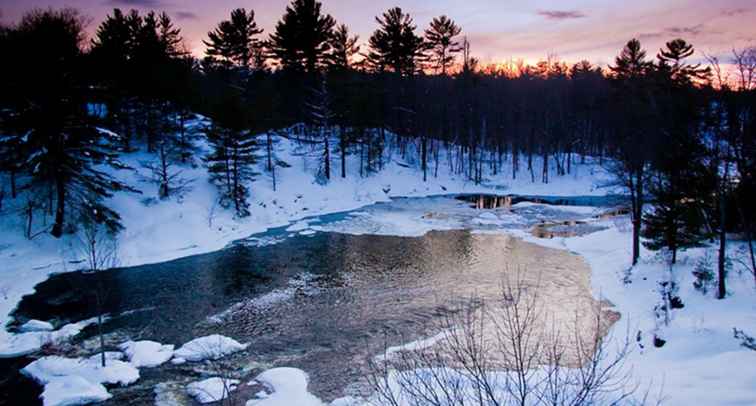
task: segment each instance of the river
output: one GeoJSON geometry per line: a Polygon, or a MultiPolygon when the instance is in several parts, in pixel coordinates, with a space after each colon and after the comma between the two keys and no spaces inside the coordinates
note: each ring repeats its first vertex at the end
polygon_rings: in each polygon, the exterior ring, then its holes
{"type": "MultiPolygon", "coordinates": [[[[36,292],[22,299],[14,315],[19,322],[29,319],[50,320],[59,325],[95,316],[92,288],[100,277],[106,296],[105,311],[114,317],[105,325],[111,346],[128,339],[147,339],[179,345],[195,337],[217,332],[251,344],[249,350],[228,360],[235,373],[250,376],[275,365],[301,368],[310,375],[310,390],[325,400],[367,390],[360,382],[368,371],[366,360],[384,348],[428,337],[438,332],[440,322],[452,304],[470,299],[494,301],[500,299],[502,283],[518,280],[538,290],[539,307],[565,321],[577,314],[589,318],[600,305],[590,293],[590,269],[583,259],[566,251],[546,248],[507,235],[503,229],[528,229],[539,223],[592,218],[611,202],[599,199],[558,201],[562,204],[590,204],[596,208],[520,204],[511,209],[475,210],[465,199],[441,198],[402,199],[349,212],[313,218],[240,241],[221,251],[157,264],[108,271],[94,275],[77,272],[56,275],[36,287],[36,292]]],[[[134,387],[114,389],[111,404],[152,404],[152,386],[163,381],[184,382],[197,376],[196,366],[171,366],[143,372],[142,378],[134,387]]],[[[15,391],[6,391],[6,404],[31,404],[40,391],[26,379],[13,372],[1,386],[17,385],[15,391]]],[[[92,328],[76,340],[75,351],[92,350],[92,328]]],[[[5,360],[7,369],[16,370],[32,359],[5,360]]]]}

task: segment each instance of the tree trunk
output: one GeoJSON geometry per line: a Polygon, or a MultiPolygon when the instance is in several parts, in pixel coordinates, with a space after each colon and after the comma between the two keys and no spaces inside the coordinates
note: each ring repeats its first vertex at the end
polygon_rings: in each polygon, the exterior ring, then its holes
{"type": "Polygon", "coordinates": [[[31,239],[32,234],[33,216],[34,207],[30,199],[27,203],[27,222],[26,231],[25,235],[27,239],[31,239]]]}
{"type": "Polygon", "coordinates": [[[720,224],[719,225],[719,246],[718,269],[718,292],[717,299],[723,299],[726,297],[726,271],[725,267],[726,263],[726,213],[725,195],[724,192],[720,192],[719,203],[720,224]]]}
{"type": "MultiPolygon", "coordinates": [[[[103,368],[106,367],[105,347],[105,343],[103,331],[103,315],[103,284],[100,275],[97,275],[98,280],[97,285],[96,299],[97,305],[97,323],[99,339],[100,343],[101,365],[103,368]]],[[[95,272],[99,272],[99,270],[95,270],[95,272]]]]}
{"type": "Polygon", "coordinates": [[[426,182],[427,180],[427,137],[422,137],[421,152],[422,165],[423,175],[423,181],[426,182]]]}
{"type": "Polygon", "coordinates": [[[161,163],[161,174],[160,197],[162,199],[169,197],[170,190],[169,185],[168,165],[167,154],[165,150],[165,142],[160,142],[160,148],[159,152],[161,163]]]}
{"type": "Polygon", "coordinates": [[[239,215],[240,211],[240,206],[239,202],[240,198],[239,193],[239,177],[237,163],[237,159],[234,159],[233,162],[233,175],[232,173],[233,189],[232,195],[234,202],[234,204],[237,215],[239,215]]]}
{"type": "Polygon", "coordinates": [[[56,178],[57,204],[55,216],[55,221],[53,227],[50,234],[56,238],[60,238],[63,233],[65,210],[66,187],[65,182],[62,175],[58,174],[56,178]]]}
{"type": "Polygon", "coordinates": [[[326,179],[330,180],[331,179],[330,174],[330,153],[329,138],[327,134],[324,140],[324,157],[325,163],[324,161],[326,179]]]}
{"type": "Polygon", "coordinates": [[[643,176],[642,171],[636,171],[634,185],[635,193],[635,201],[633,217],[633,258],[632,262],[633,266],[637,265],[640,255],[640,239],[644,201],[643,194],[643,176]]]}
{"type": "Polygon", "coordinates": [[[341,177],[346,179],[346,156],[347,158],[346,149],[346,137],[344,133],[344,129],[340,127],[340,144],[341,168],[341,177]]]}

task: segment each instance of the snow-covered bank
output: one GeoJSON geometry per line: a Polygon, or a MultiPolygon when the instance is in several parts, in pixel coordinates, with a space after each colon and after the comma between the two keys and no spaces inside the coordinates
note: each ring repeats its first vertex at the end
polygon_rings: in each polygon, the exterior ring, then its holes
{"type": "MultiPolygon", "coordinates": [[[[139,163],[155,158],[143,152],[126,155],[123,160],[136,168],[137,172],[121,171],[115,175],[142,191],[142,195],[119,193],[108,204],[122,215],[125,230],[119,240],[119,259],[122,267],[159,262],[221,249],[233,241],[275,227],[287,225],[306,217],[355,209],[378,202],[389,201],[392,197],[485,192],[552,195],[601,195],[607,191],[595,187],[607,177],[604,171],[595,163],[575,164],[572,175],[551,177],[551,184],[531,183],[524,164],[516,181],[507,173],[485,181],[483,185],[475,185],[460,175],[451,174],[443,158],[436,178],[432,176],[424,183],[416,162],[406,162],[398,155],[386,156],[383,170],[364,178],[359,177],[359,157],[351,156],[348,162],[347,178],[343,179],[335,174],[329,184],[324,185],[316,181],[318,151],[312,151],[282,137],[275,144],[277,158],[291,166],[276,168],[276,189],[262,162],[258,171],[263,174],[252,185],[251,217],[239,219],[217,205],[217,190],[208,181],[207,170],[202,166],[182,168],[184,178],[193,180],[192,189],[179,199],[156,200],[157,186],[144,180],[149,177],[139,163]]],[[[4,264],[0,279],[0,320],[4,326],[10,321],[10,314],[23,295],[33,293],[33,287],[52,273],[76,270],[81,266],[75,236],[56,240],[43,233],[31,241],[25,239],[22,232],[24,219],[7,208],[0,218],[0,260],[4,264]]],[[[47,340],[21,334],[10,334],[5,328],[0,330],[0,356],[14,356],[31,352],[40,347],[47,340]]],[[[44,224],[35,224],[35,230],[44,230],[44,224]]]]}
{"type": "MultiPolygon", "coordinates": [[[[661,392],[666,405],[738,405],[753,404],[756,400],[756,352],[742,346],[740,341],[734,337],[733,329],[740,329],[751,335],[756,334],[756,290],[753,277],[743,264],[733,261],[728,276],[728,298],[717,301],[713,288],[706,294],[694,288],[694,270],[708,260],[711,271],[715,270],[716,247],[704,247],[687,250],[679,254],[678,262],[672,269],[662,255],[642,248],[642,262],[631,269],[631,228],[627,216],[603,220],[592,219],[597,231],[577,237],[538,238],[525,229],[510,226],[517,222],[516,213],[508,214],[501,211],[488,211],[477,217],[488,220],[501,228],[487,228],[473,232],[510,234],[539,245],[571,251],[584,257],[592,269],[591,283],[594,297],[609,300],[623,317],[614,327],[614,337],[621,340],[627,333],[634,344],[627,363],[636,381],[655,398],[661,392]],[[672,310],[667,325],[657,306],[664,305],[659,282],[676,281],[684,308],[672,310]],[[667,341],[662,347],[655,346],[654,337],[667,341]]],[[[443,204],[425,202],[403,202],[398,210],[386,211],[377,206],[362,210],[344,222],[311,228],[357,234],[378,233],[397,235],[421,235],[433,229],[476,228],[476,222],[465,218],[465,213],[443,204]],[[449,217],[432,220],[422,217],[429,212],[445,213],[449,217]]],[[[575,219],[594,217],[594,208],[562,207],[558,210],[575,213],[575,219]]],[[[733,240],[730,245],[731,259],[744,244],[733,240]]],[[[437,340],[436,336],[408,344],[409,348],[437,340]]],[[[519,209],[538,206],[530,203],[518,204],[519,209]]]]}
{"type": "MultiPolygon", "coordinates": [[[[665,404],[676,405],[704,404],[711,405],[743,405],[756,403],[756,352],[745,348],[733,336],[733,328],[744,329],[751,334],[756,333],[756,291],[751,273],[734,264],[728,275],[728,298],[718,301],[712,288],[706,295],[694,288],[693,271],[707,253],[716,256],[714,247],[692,249],[683,253],[677,265],[670,269],[667,260],[645,249],[642,254],[643,261],[629,272],[631,255],[631,234],[628,227],[612,226],[606,230],[585,236],[547,241],[584,256],[592,268],[594,294],[609,299],[615,306],[632,329],[631,334],[639,334],[637,346],[628,361],[636,376],[663,388],[666,399],[665,404]],[[667,326],[655,312],[655,305],[663,304],[659,283],[668,280],[676,281],[684,308],[671,311],[670,321],[667,326]],[[654,344],[654,334],[665,340],[666,344],[658,349],[654,344]]],[[[733,254],[739,244],[733,243],[731,249],[733,254]]],[[[536,242],[547,243],[543,240],[526,237],[536,242]]]]}

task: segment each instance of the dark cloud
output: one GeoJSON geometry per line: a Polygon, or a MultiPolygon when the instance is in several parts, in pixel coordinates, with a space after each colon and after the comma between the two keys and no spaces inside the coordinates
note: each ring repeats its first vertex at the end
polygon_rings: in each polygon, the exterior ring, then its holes
{"type": "Polygon", "coordinates": [[[638,39],[642,40],[649,39],[654,39],[662,37],[687,36],[697,36],[705,32],[704,24],[699,24],[692,26],[677,26],[669,27],[661,31],[653,32],[642,33],[638,35],[638,39]]]}
{"type": "Polygon", "coordinates": [[[200,17],[196,14],[192,12],[188,11],[179,11],[175,13],[177,19],[180,20],[195,20],[199,18],[200,17]]]}
{"type": "Polygon", "coordinates": [[[701,34],[703,31],[703,24],[696,24],[698,25],[685,27],[686,26],[678,27],[669,27],[664,31],[669,34],[680,35],[690,35],[695,36],[701,34]]]}
{"type": "Polygon", "coordinates": [[[636,37],[640,40],[655,39],[661,37],[665,35],[663,32],[649,32],[645,33],[641,33],[636,37]]]}
{"type": "Polygon", "coordinates": [[[586,17],[586,15],[580,11],[574,10],[538,10],[537,14],[548,19],[553,20],[560,20],[577,19],[586,17]]]}
{"type": "Polygon", "coordinates": [[[748,13],[751,10],[744,8],[737,8],[735,9],[727,9],[723,10],[722,14],[728,17],[732,17],[748,13]]]}
{"type": "Polygon", "coordinates": [[[106,0],[104,4],[111,6],[133,7],[146,8],[160,8],[165,7],[165,3],[159,0],[106,0]]]}

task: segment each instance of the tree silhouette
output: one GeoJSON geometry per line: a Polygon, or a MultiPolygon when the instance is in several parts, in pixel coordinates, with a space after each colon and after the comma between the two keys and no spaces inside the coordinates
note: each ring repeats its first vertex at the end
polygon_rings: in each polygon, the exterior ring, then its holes
{"type": "Polygon", "coordinates": [[[324,67],[327,63],[328,53],[331,46],[330,42],[333,29],[336,23],[332,16],[321,13],[322,3],[315,0],[293,0],[291,4],[286,8],[286,12],[276,26],[275,31],[270,37],[270,50],[272,54],[279,62],[284,69],[298,70],[308,72],[314,72],[324,67]]]}
{"type": "Polygon", "coordinates": [[[379,28],[374,32],[369,40],[370,51],[368,55],[368,60],[373,70],[379,72],[390,71],[402,75],[414,75],[419,68],[419,62],[422,57],[425,46],[423,38],[415,34],[416,27],[410,15],[404,14],[401,8],[395,7],[383,13],[382,17],[376,17],[379,28]]]}
{"type": "Polygon", "coordinates": [[[454,21],[443,15],[432,19],[430,26],[425,32],[425,38],[429,51],[430,55],[429,59],[430,67],[442,75],[446,75],[448,67],[454,64],[456,54],[462,51],[461,44],[454,39],[463,31],[454,22],[454,21]]]}

